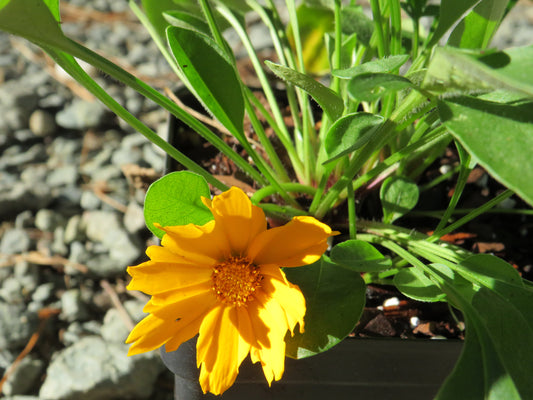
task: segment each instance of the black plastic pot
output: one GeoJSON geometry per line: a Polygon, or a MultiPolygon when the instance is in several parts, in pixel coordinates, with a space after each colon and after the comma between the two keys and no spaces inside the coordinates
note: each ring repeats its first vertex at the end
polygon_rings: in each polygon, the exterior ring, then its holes
{"type": "Polygon", "coordinates": [[[285,372],[282,379],[268,387],[260,365],[254,364],[248,359],[243,362],[237,380],[233,386],[221,396],[203,395],[198,382],[199,371],[196,367],[196,339],[183,343],[177,351],[166,353],[162,347],[161,355],[165,364],[175,375],[175,400],[213,399],[217,398],[225,400],[267,400],[324,399],[347,400],[360,399],[383,400],[427,400],[433,398],[456,362],[462,347],[462,342],[446,340],[357,339],[349,338],[324,353],[309,358],[298,360],[286,358],[285,372]]]}

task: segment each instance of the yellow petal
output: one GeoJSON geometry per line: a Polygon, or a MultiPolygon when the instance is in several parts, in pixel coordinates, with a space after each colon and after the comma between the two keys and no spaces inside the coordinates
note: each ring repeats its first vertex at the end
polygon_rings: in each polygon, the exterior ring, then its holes
{"type": "Polygon", "coordinates": [[[162,319],[171,320],[192,319],[199,315],[206,313],[210,309],[217,303],[216,296],[210,291],[205,291],[189,297],[184,297],[175,302],[162,305],[158,304],[154,304],[151,299],[142,310],[162,319]]]}
{"type": "Polygon", "coordinates": [[[203,226],[198,226],[191,224],[180,226],[169,226],[165,227],[157,226],[166,232],[161,241],[162,246],[174,253],[192,262],[202,265],[213,265],[232,254],[224,231],[216,225],[214,219],[203,226]]]}
{"type": "Polygon", "coordinates": [[[128,267],[127,272],[132,276],[132,280],[126,288],[130,290],[140,290],[147,294],[151,295],[198,284],[211,280],[212,268],[200,267],[187,262],[180,262],[181,260],[176,257],[176,262],[160,262],[151,260],[136,266],[128,267]]]}
{"type": "Polygon", "coordinates": [[[211,293],[213,297],[215,296],[212,287],[212,281],[207,281],[199,284],[185,287],[175,290],[168,291],[152,295],[150,302],[153,306],[162,306],[180,301],[186,298],[202,294],[207,292],[211,293]]]}
{"type": "Polygon", "coordinates": [[[249,247],[247,256],[257,265],[268,264],[275,264],[284,267],[295,267],[310,264],[318,260],[328,247],[327,241],[328,237],[338,234],[338,232],[332,232],[330,227],[320,222],[312,217],[302,216],[304,217],[295,217],[290,222],[283,226],[270,229],[258,235],[249,247]]]}
{"type": "Polygon", "coordinates": [[[194,337],[199,331],[199,329],[205,315],[200,315],[200,316],[188,323],[183,326],[169,341],[165,343],[165,348],[166,352],[175,351],[181,344],[190,339],[194,337]]]}
{"type": "Polygon", "coordinates": [[[221,304],[209,312],[205,317],[201,325],[197,345],[197,363],[201,367],[200,378],[200,384],[205,394],[208,391],[216,395],[221,394],[229,388],[234,382],[237,376],[239,367],[241,362],[239,351],[239,333],[236,325],[232,322],[237,320],[236,311],[235,307],[221,304]]]}
{"type": "Polygon", "coordinates": [[[130,343],[135,342],[129,347],[128,355],[133,355],[150,351],[160,347],[171,338],[178,328],[179,322],[164,320],[152,315],[148,315],[136,325],[126,340],[126,343],[130,343]]]}
{"type": "Polygon", "coordinates": [[[211,209],[217,225],[223,228],[232,251],[232,255],[237,256],[242,256],[251,242],[257,235],[266,230],[266,221],[264,213],[261,208],[253,205],[247,195],[240,189],[232,186],[229,190],[213,198],[211,204],[205,204],[211,209]]]}
{"type": "Polygon", "coordinates": [[[258,347],[251,347],[251,357],[253,362],[260,361],[262,366],[265,377],[270,385],[273,380],[279,380],[282,376],[284,371],[285,353],[285,343],[284,338],[288,329],[284,312],[277,302],[272,299],[268,299],[266,295],[258,293],[256,297],[261,305],[255,310],[257,314],[250,312],[250,316],[253,328],[255,333],[264,332],[265,327],[267,328],[268,346],[260,342],[258,347]]]}
{"type": "Polygon", "coordinates": [[[262,282],[262,288],[266,295],[273,298],[281,307],[285,314],[289,330],[294,334],[294,328],[298,323],[300,327],[300,332],[303,332],[304,326],[304,317],[306,310],[305,298],[297,285],[275,279],[269,276],[265,276],[262,282]]]}

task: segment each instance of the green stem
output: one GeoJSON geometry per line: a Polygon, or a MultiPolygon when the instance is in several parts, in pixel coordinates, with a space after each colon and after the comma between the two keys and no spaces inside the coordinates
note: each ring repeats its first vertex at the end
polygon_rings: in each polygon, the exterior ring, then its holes
{"type": "Polygon", "coordinates": [[[401,43],[402,27],[401,20],[402,22],[401,13],[400,0],[389,0],[390,7],[391,11],[391,54],[393,55],[400,54],[402,46],[401,43]]]}
{"type": "Polygon", "coordinates": [[[382,16],[380,8],[379,0],[370,0],[371,7],[374,24],[374,33],[376,36],[377,41],[378,53],[379,58],[383,58],[386,54],[386,45],[384,36],[382,16]]]}
{"type": "Polygon", "coordinates": [[[398,122],[402,121],[410,112],[421,104],[426,101],[424,96],[413,90],[398,107],[389,120],[385,121],[379,128],[367,144],[352,159],[348,167],[344,173],[334,185],[330,189],[326,195],[322,200],[316,211],[315,216],[320,219],[326,214],[338,199],[340,194],[351,182],[353,178],[364,164],[372,155],[376,151],[380,149],[383,144],[388,142],[395,133],[398,122]]]}
{"type": "Polygon", "coordinates": [[[457,181],[456,186],[446,211],[443,216],[436,228],[434,232],[440,232],[445,227],[454,211],[463,192],[469,175],[471,171],[470,164],[471,156],[468,154],[459,152],[464,155],[461,159],[459,174],[457,181]]]}
{"type": "Polygon", "coordinates": [[[439,231],[434,232],[434,234],[427,240],[434,241],[443,236],[453,231],[480,215],[492,208],[504,200],[508,198],[514,194],[509,188],[483,205],[475,209],[454,223],[451,224],[447,227],[439,231]]]}
{"type": "MultiPolygon", "coordinates": [[[[282,183],[281,185],[287,192],[302,193],[307,194],[312,196],[315,195],[316,189],[312,187],[305,185],[297,183],[282,183]]],[[[266,186],[256,191],[252,196],[251,200],[254,204],[258,204],[265,198],[272,195],[277,194],[277,189],[273,186],[266,186]]]]}
{"type": "Polygon", "coordinates": [[[233,161],[241,169],[261,185],[265,185],[267,182],[264,177],[236,152],[220,138],[199,121],[177,105],[154,89],[113,63],[89,49],[78,43],[69,39],[65,47],[61,49],[70,54],[89,63],[112,77],[134,89],[146,97],[170,112],[177,118],[188,126],[213,145],[220,151],[233,161]]]}

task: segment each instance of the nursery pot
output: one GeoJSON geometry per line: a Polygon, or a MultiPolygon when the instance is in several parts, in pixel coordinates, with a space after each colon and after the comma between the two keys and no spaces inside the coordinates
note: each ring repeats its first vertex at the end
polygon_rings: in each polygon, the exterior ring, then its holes
{"type": "Polygon", "coordinates": [[[176,400],[188,400],[221,398],[226,400],[271,399],[281,400],[310,399],[325,399],[346,400],[361,399],[384,400],[427,400],[433,398],[456,362],[462,347],[462,342],[453,340],[432,340],[372,339],[348,338],[328,351],[312,357],[299,360],[286,358],[284,376],[269,388],[262,371],[260,364],[252,364],[248,357],[242,364],[235,384],[221,396],[204,395],[198,383],[199,371],[196,367],[196,338],[183,344],[175,351],[168,353],[161,347],[161,355],[164,363],[175,375],[175,384],[174,395],[176,400]]]}
{"type": "MultiPolygon", "coordinates": [[[[199,370],[196,364],[196,337],[182,344],[176,351],[166,353],[163,345],[160,351],[164,363],[175,375],[174,396],[176,400],[189,400],[217,398],[232,400],[252,400],[273,399],[280,400],[311,399],[325,399],[346,400],[361,399],[384,400],[425,400],[433,398],[458,359],[463,342],[452,340],[411,339],[407,340],[386,338],[373,339],[348,338],[328,351],[315,356],[299,360],[286,358],[284,377],[279,381],[275,382],[269,387],[263,374],[260,364],[252,364],[249,358],[245,359],[239,370],[239,374],[234,385],[221,396],[215,396],[209,393],[204,395],[199,384],[199,370]]],[[[178,132],[186,132],[186,128],[171,115],[168,127],[168,141],[182,150],[183,138],[178,138],[178,132]]],[[[167,157],[166,172],[176,171],[178,163],[167,157]]]]}

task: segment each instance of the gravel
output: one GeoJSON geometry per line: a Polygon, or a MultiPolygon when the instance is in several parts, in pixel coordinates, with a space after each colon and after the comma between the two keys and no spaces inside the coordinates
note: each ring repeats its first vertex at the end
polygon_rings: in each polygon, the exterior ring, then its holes
{"type": "MultiPolygon", "coordinates": [[[[144,249],[154,241],[144,223],[139,189],[132,186],[121,171],[124,166],[135,164],[162,174],[165,156],[141,135],[125,125],[57,69],[53,72],[68,85],[59,84],[44,68],[29,61],[12,44],[39,59],[41,55],[34,46],[0,31],[0,266],[0,378],[28,343],[32,334],[39,334],[39,342],[8,377],[3,387],[3,398],[13,400],[172,399],[173,376],[164,369],[157,352],[127,358],[128,345],[123,344],[131,325],[143,318],[142,308],[146,301],[135,297],[124,289],[128,281],[126,267],[144,260],[144,249]],[[116,299],[123,305],[116,308],[116,299]]],[[[119,18],[101,21],[90,16],[89,10],[122,13],[130,13],[126,0],[70,0],[61,3],[82,8],[75,14],[88,17],[87,22],[73,23],[67,17],[61,26],[67,34],[98,52],[123,60],[125,65],[160,89],[162,77],[172,79],[172,73],[145,31],[131,14],[118,14],[119,18]]],[[[140,95],[89,68],[88,70],[104,88],[154,130],[164,135],[166,113],[140,95]]],[[[527,2],[520,2],[495,39],[500,48],[531,43],[533,10],[527,2]]],[[[265,34],[259,29],[253,34],[257,43],[264,39],[265,34]]]]}

